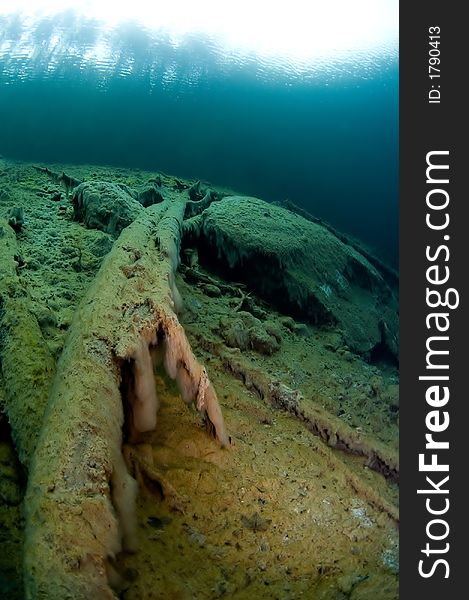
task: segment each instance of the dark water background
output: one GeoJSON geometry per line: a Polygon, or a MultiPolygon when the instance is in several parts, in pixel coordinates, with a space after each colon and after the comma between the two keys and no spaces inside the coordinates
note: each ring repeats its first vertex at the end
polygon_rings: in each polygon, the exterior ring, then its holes
{"type": "Polygon", "coordinates": [[[193,38],[178,47],[163,37],[157,39],[137,24],[122,25],[107,36],[113,59],[83,61],[83,56],[99,37],[99,25],[68,14],[35,23],[30,32],[34,52],[25,52],[21,40],[27,25],[18,17],[0,17],[0,152],[4,157],[44,163],[102,164],[153,169],[190,178],[199,178],[271,201],[289,199],[344,231],[359,237],[395,266],[398,253],[398,57],[352,57],[346,64],[328,63],[309,72],[307,68],[279,69],[275,63],[262,62],[254,57],[223,56],[208,39],[193,38]]]}

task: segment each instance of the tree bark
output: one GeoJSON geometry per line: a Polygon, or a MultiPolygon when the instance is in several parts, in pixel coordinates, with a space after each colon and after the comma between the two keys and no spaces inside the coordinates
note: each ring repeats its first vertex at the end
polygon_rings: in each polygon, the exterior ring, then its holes
{"type": "Polygon", "coordinates": [[[207,416],[222,447],[229,444],[217,398],[204,367],[196,359],[176,315],[179,299],[174,276],[178,261],[181,224],[184,216],[185,201],[170,200],[150,207],[121,233],[76,312],[64,350],[58,364],[35,454],[32,460],[25,503],[26,528],[25,537],[25,578],[26,598],[71,599],[116,598],[111,586],[113,557],[123,548],[134,549],[136,532],[134,506],[136,482],[128,473],[122,454],[124,414],[123,402],[129,402],[139,432],[146,426],[149,403],[155,401],[153,371],[145,367],[147,353],[157,344],[164,344],[166,371],[178,382],[184,399],[196,402],[198,409],[207,416]],[[128,390],[122,383],[122,368],[126,365],[134,381],[128,390]]]}

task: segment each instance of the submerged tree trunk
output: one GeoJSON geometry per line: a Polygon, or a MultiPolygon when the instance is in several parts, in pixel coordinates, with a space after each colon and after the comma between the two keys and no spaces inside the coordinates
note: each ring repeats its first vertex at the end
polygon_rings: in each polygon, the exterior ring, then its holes
{"type": "Polygon", "coordinates": [[[25,545],[25,585],[27,598],[63,599],[116,598],[111,586],[113,557],[123,548],[135,550],[136,527],[134,509],[136,482],[128,473],[122,454],[124,403],[128,402],[132,428],[139,434],[154,428],[158,401],[154,384],[151,349],[160,343],[164,345],[166,371],[178,384],[185,401],[195,401],[198,409],[206,416],[222,446],[229,444],[216,394],[205,370],[195,357],[175,313],[180,301],[174,278],[179,253],[180,231],[186,203],[180,200],[170,200],[150,207],[122,232],[76,312],[66,344],[58,365],[37,447],[31,465],[25,504],[26,522],[25,545]],[[131,383],[126,387],[122,382],[122,370],[125,365],[131,374],[131,383]]]}

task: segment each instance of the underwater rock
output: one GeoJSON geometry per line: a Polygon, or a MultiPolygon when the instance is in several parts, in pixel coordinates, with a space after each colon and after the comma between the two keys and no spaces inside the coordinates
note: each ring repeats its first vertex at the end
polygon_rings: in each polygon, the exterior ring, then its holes
{"type": "Polygon", "coordinates": [[[93,181],[80,184],[74,191],[72,199],[75,219],[81,221],[89,228],[99,229],[114,236],[116,236],[139,216],[143,209],[143,205],[120,186],[115,184],[101,181],[93,181]]]}
{"type": "Polygon", "coordinates": [[[280,318],[280,321],[285,328],[292,332],[295,332],[297,325],[295,321],[290,317],[286,316],[280,318]]]}
{"type": "MultiPolygon", "coordinates": [[[[248,312],[240,311],[235,316],[223,317],[220,318],[220,333],[228,346],[242,350],[253,350],[261,354],[269,356],[280,349],[281,336],[274,335],[274,330],[272,323],[266,327],[261,321],[248,312]]],[[[275,334],[279,333],[275,329],[275,334]]]]}
{"type": "Polygon", "coordinates": [[[213,284],[203,284],[201,287],[202,290],[207,296],[212,297],[219,297],[223,294],[222,293],[219,287],[213,284]]]}
{"type": "Polygon", "coordinates": [[[264,323],[265,332],[266,331],[271,337],[275,338],[278,343],[281,344],[282,338],[282,334],[278,324],[273,321],[268,321],[264,323]]]}
{"type": "Polygon", "coordinates": [[[238,348],[241,350],[246,350],[250,348],[250,341],[248,332],[240,319],[232,321],[228,318],[221,317],[220,322],[220,330],[223,338],[228,346],[234,348],[238,348]]]}
{"type": "Polygon", "coordinates": [[[328,229],[287,210],[252,197],[228,196],[212,204],[201,214],[186,222],[184,232],[190,246],[197,245],[200,263],[234,280],[246,283],[251,290],[283,312],[318,325],[333,325],[343,330],[344,338],[350,349],[362,355],[377,358],[383,354],[391,355],[396,361],[398,352],[398,313],[397,290],[392,289],[377,269],[353,247],[343,242],[328,229]]]}
{"type": "Polygon", "coordinates": [[[253,349],[254,350],[261,354],[267,355],[269,356],[278,350],[280,346],[276,338],[271,335],[263,328],[252,328],[249,330],[250,336],[250,342],[253,349]]]}

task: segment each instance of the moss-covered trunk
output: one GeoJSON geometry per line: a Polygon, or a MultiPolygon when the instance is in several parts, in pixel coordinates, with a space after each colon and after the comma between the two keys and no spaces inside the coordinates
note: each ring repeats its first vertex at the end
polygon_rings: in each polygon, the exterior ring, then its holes
{"type": "MultiPolygon", "coordinates": [[[[165,347],[165,365],[169,375],[177,379],[185,399],[195,400],[199,409],[208,416],[222,445],[227,445],[228,441],[217,399],[204,368],[195,359],[176,315],[175,308],[179,301],[174,279],[178,258],[180,227],[184,214],[185,202],[173,200],[150,207],[122,232],[76,312],[66,344],[58,365],[36,451],[32,460],[26,497],[25,582],[27,598],[65,599],[113,598],[111,559],[124,547],[132,550],[136,542],[133,505],[137,485],[128,473],[122,455],[123,400],[129,402],[134,413],[147,414],[149,398],[155,396],[153,373],[142,368],[143,358],[155,344],[163,343],[165,347]],[[121,384],[121,368],[126,361],[130,367],[134,380],[129,395],[121,384]]],[[[134,419],[138,429],[143,427],[138,419],[134,419]]]]}

